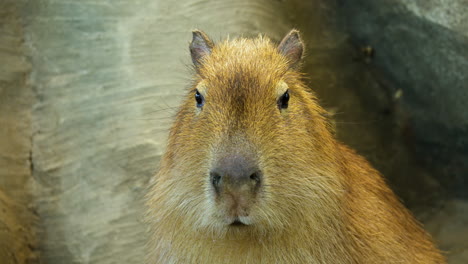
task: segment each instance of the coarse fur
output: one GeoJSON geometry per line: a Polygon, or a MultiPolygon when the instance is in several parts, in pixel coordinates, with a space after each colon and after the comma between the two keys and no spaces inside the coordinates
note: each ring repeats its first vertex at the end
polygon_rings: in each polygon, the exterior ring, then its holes
{"type": "Polygon", "coordinates": [[[148,263],[403,263],[445,263],[444,259],[422,227],[399,201],[380,175],[367,161],[334,138],[326,113],[318,104],[315,95],[303,84],[301,75],[286,54],[282,53],[268,38],[261,36],[255,39],[239,38],[215,44],[206,39],[209,53],[195,58],[196,70],[193,85],[182,104],[171,129],[167,148],[148,194],[148,221],[151,227],[151,240],[148,246],[148,263]],[[234,226],[225,223],[222,207],[215,199],[209,175],[218,154],[228,147],[240,152],[253,152],[264,177],[258,198],[251,203],[248,225],[234,226]],[[287,90],[291,96],[287,109],[278,109],[278,98],[287,90]],[[203,95],[205,102],[202,107],[197,107],[194,97],[196,91],[203,95]]]}

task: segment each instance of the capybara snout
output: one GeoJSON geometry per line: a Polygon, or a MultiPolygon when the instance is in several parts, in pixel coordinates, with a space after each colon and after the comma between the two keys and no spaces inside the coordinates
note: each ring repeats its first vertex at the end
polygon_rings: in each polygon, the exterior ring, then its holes
{"type": "Polygon", "coordinates": [[[213,187],[218,195],[221,191],[231,190],[236,191],[246,190],[250,193],[256,193],[261,185],[262,178],[262,174],[254,159],[239,153],[230,154],[230,153],[219,158],[210,172],[211,180],[213,187]]]}

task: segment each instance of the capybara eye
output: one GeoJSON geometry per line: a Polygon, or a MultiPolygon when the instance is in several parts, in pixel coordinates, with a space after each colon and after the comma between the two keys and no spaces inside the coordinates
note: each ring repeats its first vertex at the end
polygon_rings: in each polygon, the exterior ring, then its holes
{"type": "Polygon", "coordinates": [[[197,107],[200,108],[204,105],[204,99],[202,95],[200,94],[198,90],[196,90],[195,96],[196,104],[197,102],[197,107]]]}
{"type": "Polygon", "coordinates": [[[286,109],[288,106],[289,98],[290,98],[288,90],[279,98],[278,102],[278,106],[280,110],[282,109],[286,109]]]}

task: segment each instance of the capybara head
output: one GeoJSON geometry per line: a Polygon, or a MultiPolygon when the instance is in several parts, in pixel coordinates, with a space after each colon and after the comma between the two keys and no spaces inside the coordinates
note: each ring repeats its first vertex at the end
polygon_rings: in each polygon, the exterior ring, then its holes
{"type": "Polygon", "coordinates": [[[154,210],[151,221],[160,221],[175,227],[216,238],[280,235],[286,230],[320,229],[320,226],[329,222],[327,218],[337,208],[332,193],[337,191],[333,168],[332,137],[323,109],[319,107],[314,96],[303,84],[298,71],[304,48],[298,31],[293,30],[277,45],[261,35],[255,39],[240,38],[215,44],[202,31],[194,31],[190,50],[195,69],[193,84],[182,104],[170,133],[167,151],[163,159],[149,203],[154,210]]]}

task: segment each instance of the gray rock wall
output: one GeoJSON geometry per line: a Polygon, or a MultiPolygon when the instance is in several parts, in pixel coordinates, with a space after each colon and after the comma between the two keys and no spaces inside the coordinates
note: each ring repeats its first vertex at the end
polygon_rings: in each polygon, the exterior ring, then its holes
{"type": "Polygon", "coordinates": [[[468,0],[431,1],[414,0],[410,1],[374,1],[360,0],[358,1],[339,1],[340,16],[356,45],[371,45],[375,50],[374,65],[383,71],[386,77],[392,81],[394,92],[398,89],[402,90],[401,103],[406,115],[406,126],[405,133],[414,149],[415,156],[427,166],[436,171],[437,178],[451,194],[461,198],[468,198],[468,108],[468,0]]]}

